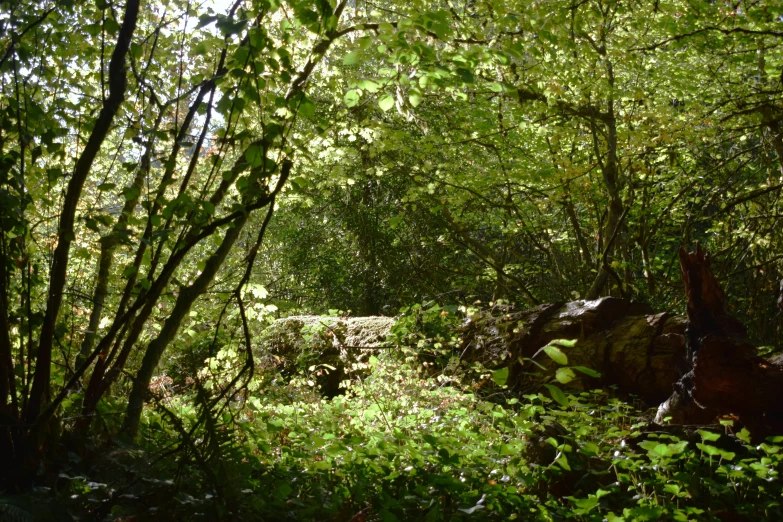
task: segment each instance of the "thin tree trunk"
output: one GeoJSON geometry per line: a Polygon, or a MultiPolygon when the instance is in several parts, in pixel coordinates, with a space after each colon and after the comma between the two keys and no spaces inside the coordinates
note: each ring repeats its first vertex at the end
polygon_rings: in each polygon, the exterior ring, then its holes
{"type": "Polygon", "coordinates": [[[121,431],[131,437],[135,437],[138,431],[143,404],[151,379],[163,353],[176,334],[182,321],[189,312],[196,299],[206,291],[239,235],[248,218],[246,213],[235,223],[233,228],[228,229],[221,244],[205,263],[204,269],[193,284],[181,290],[173,310],[165,322],[159,334],[149,345],[145,353],[142,364],[135,377],[133,387],[128,402],[126,413],[121,431]]]}
{"type": "MultiPolygon", "coordinates": [[[[17,403],[9,329],[7,303],[7,291],[6,286],[7,276],[6,272],[7,262],[4,251],[0,258],[0,425],[3,424],[3,418],[18,418],[18,408],[17,403]]],[[[0,240],[4,246],[5,239],[0,226],[0,240]]],[[[4,437],[2,428],[0,430],[0,438],[4,437]]]]}
{"type": "Polygon", "coordinates": [[[616,236],[624,213],[624,208],[620,194],[617,154],[617,134],[613,100],[609,100],[608,112],[605,116],[607,151],[605,161],[601,161],[595,120],[591,123],[593,138],[594,149],[602,171],[604,183],[609,199],[608,217],[602,235],[609,241],[604,249],[603,258],[600,262],[597,275],[586,295],[586,299],[591,300],[597,299],[601,294],[611,273],[608,262],[615,248],[614,242],[610,240],[610,236],[616,236]]]}
{"type": "Polygon", "coordinates": [[[571,224],[580,249],[580,257],[584,265],[593,268],[594,264],[589,246],[585,238],[572,201],[569,194],[561,201],[571,224]]]}
{"type": "Polygon", "coordinates": [[[42,325],[31,392],[25,413],[25,418],[28,423],[34,423],[49,392],[54,331],[62,300],[63,291],[66,283],[70,246],[74,238],[74,226],[77,207],[83,187],[95,159],[117,113],[124,99],[127,86],[126,67],[126,57],[137,22],[140,0],[128,0],[125,7],[125,14],[114,51],[109,64],[109,80],[110,92],[109,97],[105,100],[86,145],[76,164],[64,198],[58,234],[58,243],[54,253],[51,271],[46,311],[42,325]]]}
{"type": "MultiPolygon", "coordinates": [[[[143,405],[151,379],[163,353],[176,334],[184,318],[189,312],[196,299],[206,291],[236,240],[250,215],[248,211],[234,222],[234,227],[228,229],[221,244],[206,262],[202,272],[191,285],[181,290],[173,309],[157,337],[149,344],[144,356],[141,367],[137,373],[134,381],[121,431],[131,437],[135,437],[138,431],[143,405]]],[[[276,196],[285,184],[288,178],[292,164],[290,160],[285,160],[280,171],[280,177],[274,190],[267,198],[267,204],[273,204],[276,196]]],[[[250,184],[255,181],[251,177],[250,184]]]]}
{"type": "Polygon", "coordinates": [[[152,147],[152,139],[151,137],[142,160],[142,165],[138,170],[131,187],[132,192],[135,196],[126,201],[119,217],[109,234],[101,238],[101,250],[98,263],[98,270],[96,284],[93,296],[93,306],[88,327],[83,340],[75,365],[80,366],[92,350],[96,334],[102,317],[105,299],[108,292],[108,283],[115,251],[121,235],[125,230],[128,220],[133,213],[140,197],[145,177],[149,170],[144,168],[146,163],[148,168],[152,147]]]}

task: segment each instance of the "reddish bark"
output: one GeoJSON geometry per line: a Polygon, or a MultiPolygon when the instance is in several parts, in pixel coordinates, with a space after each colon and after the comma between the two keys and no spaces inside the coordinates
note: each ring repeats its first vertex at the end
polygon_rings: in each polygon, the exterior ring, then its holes
{"type": "Polygon", "coordinates": [[[676,422],[689,423],[707,422],[719,415],[736,415],[751,432],[754,439],[761,440],[768,435],[783,432],[783,403],[777,395],[783,390],[783,367],[756,355],[756,348],[748,341],[744,327],[728,311],[726,296],[712,272],[709,256],[697,245],[696,252],[689,253],[681,248],[679,255],[687,302],[688,326],[686,330],[687,370],[675,386],[675,393],[659,410],[657,421],[670,414],[676,422]]]}

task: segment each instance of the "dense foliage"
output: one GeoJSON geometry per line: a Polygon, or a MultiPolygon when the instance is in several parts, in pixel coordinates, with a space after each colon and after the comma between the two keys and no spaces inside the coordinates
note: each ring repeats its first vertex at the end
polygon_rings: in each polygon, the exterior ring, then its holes
{"type": "MultiPolygon", "coordinates": [[[[229,4],[158,0],[10,0],[0,3],[0,458],[0,489],[65,504],[84,517],[239,517],[348,519],[365,506],[384,520],[500,517],[652,520],[720,517],[722,510],[779,518],[778,439],[754,449],[744,436],[638,439],[643,414],[605,392],[568,398],[556,387],[517,397],[477,366],[461,367],[454,347],[459,307],[514,301],[524,305],[610,295],[631,297],[663,310],[682,310],[682,291],[676,251],[681,244],[705,243],[735,311],[757,343],[779,349],[781,324],[776,308],[783,268],[780,194],[783,187],[783,5],[776,1],[597,0],[483,1],[238,0],[229,4]],[[303,312],[403,315],[389,338],[390,350],[361,364],[345,395],[323,400],[314,387],[333,370],[314,356],[285,365],[268,349],[271,319],[303,312]],[[526,447],[544,437],[540,457],[526,447]]],[[[311,355],[341,336],[328,328],[307,333],[311,355]]],[[[23,517],[22,508],[2,500],[0,512],[23,517]]]]}

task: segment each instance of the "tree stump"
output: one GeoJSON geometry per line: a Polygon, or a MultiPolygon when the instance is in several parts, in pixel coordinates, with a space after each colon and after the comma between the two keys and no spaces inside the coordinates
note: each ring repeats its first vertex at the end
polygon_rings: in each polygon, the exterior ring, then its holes
{"type": "Polygon", "coordinates": [[[783,433],[783,403],[776,394],[783,392],[783,367],[757,355],[755,346],[748,340],[745,327],[728,312],[725,294],[712,272],[709,256],[699,245],[692,254],[681,248],[679,254],[681,270],[687,298],[686,357],[685,366],[672,395],[658,410],[655,422],[662,423],[666,419],[677,424],[695,424],[708,423],[723,415],[734,415],[748,428],[755,440],[762,440],[772,433],[783,433]]]}

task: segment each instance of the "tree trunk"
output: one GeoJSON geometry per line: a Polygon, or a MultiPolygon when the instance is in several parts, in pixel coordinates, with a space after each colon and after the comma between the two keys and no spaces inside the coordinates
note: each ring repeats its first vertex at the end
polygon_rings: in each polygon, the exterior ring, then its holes
{"type": "Polygon", "coordinates": [[[204,269],[192,285],[182,289],[171,313],[165,322],[159,334],[149,345],[145,353],[141,367],[136,375],[130,396],[122,429],[124,433],[133,438],[137,435],[143,403],[151,380],[163,353],[176,334],[183,319],[189,312],[196,299],[205,292],[238,237],[248,218],[247,213],[234,223],[233,227],[228,229],[221,244],[205,263],[204,269]]]}
{"type": "Polygon", "coordinates": [[[58,243],[53,256],[46,311],[41,331],[32,386],[25,414],[26,423],[35,423],[49,392],[53,338],[66,280],[70,246],[74,238],[74,226],[77,208],[82,189],[101,146],[124,99],[127,85],[126,70],[126,57],[136,25],[140,2],[136,0],[129,0],[126,5],[123,23],[109,65],[110,95],[105,100],[82,154],[77,161],[64,198],[58,233],[58,243]]]}

